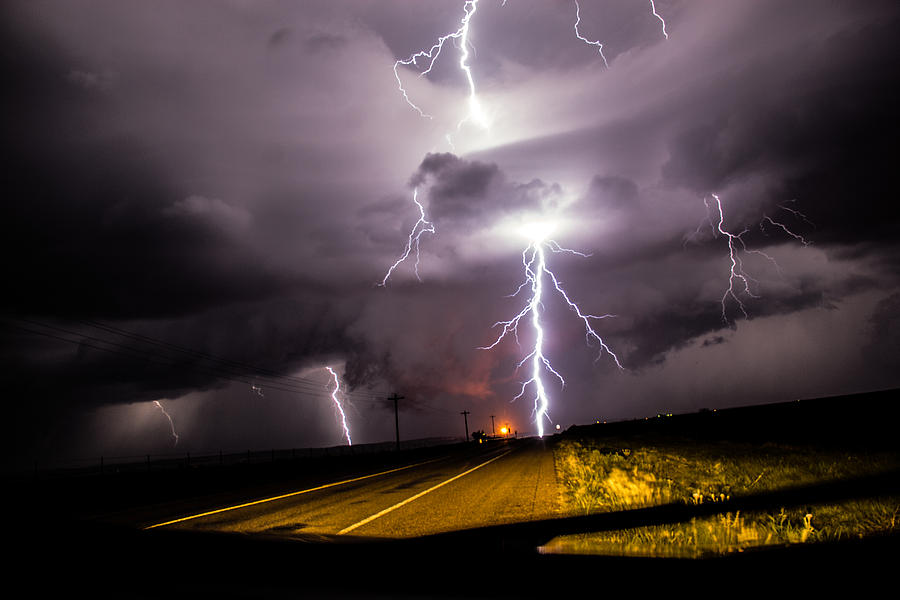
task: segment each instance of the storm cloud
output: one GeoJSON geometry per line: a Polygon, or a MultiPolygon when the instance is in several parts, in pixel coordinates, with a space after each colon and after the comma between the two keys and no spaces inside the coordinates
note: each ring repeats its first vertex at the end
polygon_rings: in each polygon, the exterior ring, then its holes
{"type": "Polygon", "coordinates": [[[613,314],[595,325],[626,369],[586,343],[583,325],[565,304],[548,298],[541,314],[548,327],[547,352],[567,383],[552,390],[551,419],[561,424],[869,390],[900,385],[893,357],[900,281],[896,162],[900,10],[893,2],[656,2],[669,31],[639,2],[582,2],[582,31],[603,42],[609,65],[573,35],[574,4],[482,1],[471,31],[471,67],[490,128],[464,121],[468,89],[452,46],[426,77],[404,67],[397,71],[410,97],[434,118],[424,118],[403,99],[392,67],[459,24],[463,3],[352,2],[144,3],[108,2],[7,2],[0,10],[4,174],[2,381],[9,416],[16,422],[17,459],[170,451],[172,440],[151,401],[163,401],[180,430],[179,448],[192,451],[341,443],[326,396],[325,365],[337,366],[349,387],[354,441],[378,441],[392,437],[392,407],[383,398],[400,391],[408,437],[458,435],[458,411],[471,410],[474,427],[484,429],[488,414],[502,414],[523,433],[533,429],[529,399],[511,402],[527,376],[516,366],[527,353],[530,330],[487,351],[501,322],[521,311],[523,226],[534,221],[554,222],[553,240],[582,254],[550,253],[551,267],[579,306],[591,314],[613,314]],[[723,200],[723,228],[740,236],[752,294],[740,295],[748,317],[729,295],[729,249],[710,195],[723,200]],[[415,193],[435,231],[420,237],[417,278],[412,259],[399,265],[385,285],[378,285],[405,248],[419,216],[415,193]]]}

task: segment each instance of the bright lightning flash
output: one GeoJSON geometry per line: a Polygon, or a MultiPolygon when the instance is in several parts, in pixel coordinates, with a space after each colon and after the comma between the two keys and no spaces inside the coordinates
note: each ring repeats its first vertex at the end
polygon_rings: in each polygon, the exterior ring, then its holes
{"type": "MultiPolygon", "coordinates": [[[[727,303],[730,298],[736,304],[744,317],[749,318],[745,306],[738,294],[743,294],[752,298],[760,298],[752,290],[751,284],[758,284],[758,281],[748,274],[744,267],[742,254],[754,254],[762,257],[768,261],[781,273],[780,267],[773,257],[763,251],[754,249],[748,249],[743,238],[750,228],[745,228],[739,234],[730,233],[724,226],[725,216],[722,202],[717,194],[709,194],[715,203],[719,221],[714,225],[709,213],[713,210],[710,204],[710,197],[704,198],[710,225],[716,238],[720,234],[726,238],[728,242],[730,263],[729,282],[721,300],[723,322],[727,323],[727,303]]],[[[805,246],[810,244],[804,237],[793,232],[783,223],[764,215],[760,223],[761,230],[765,233],[765,223],[778,227],[805,246]]],[[[778,206],[783,209],[808,222],[809,221],[803,213],[779,204],[778,206]]]]}
{"type": "Polygon", "coordinates": [[[169,413],[164,408],[159,401],[154,400],[153,402],[160,410],[167,419],[170,425],[172,435],[174,439],[174,446],[176,446],[179,440],[179,436],[176,432],[173,420],[169,413]]]}
{"type": "Polygon", "coordinates": [[[333,379],[334,385],[331,395],[334,404],[340,415],[342,428],[344,433],[344,437],[347,439],[348,445],[352,445],[352,442],[345,412],[341,401],[338,396],[340,393],[340,384],[339,379],[335,371],[329,366],[324,367],[331,375],[333,379]]]}
{"type": "MultiPolygon", "coordinates": [[[[404,66],[420,69],[420,61],[425,68],[418,73],[420,77],[425,76],[430,73],[448,40],[454,40],[457,44],[460,53],[459,68],[465,76],[469,89],[468,104],[468,112],[457,124],[456,130],[459,131],[466,122],[473,121],[483,128],[489,127],[489,120],[477,96],[475,83],[471,69],[468,63],[470,55],[469,28],[471,20],[477,9],[478,0],[467,0],[464,5],[464,15],[460,22],[460,26],[456,31],[440,36],[430,49],[417,52],[404,59],[395,61],[393,68],[398,87],[406,102],[423,117],[432,119],[433,117],[412,101],[403,85],[399,72],[399,67],[404,66]]],[[[446,135],[449,145],[453,146],[450,132],[446,135]]]]}
{"type": "Polygon", "coordinates": [[[415,260],[414,269],[417,279],[421,280],[418,269],[420,260],[420,240],[422,235],[426,233],[435,234],[434,224],[426,219],[424,206],[417,200],[417,187],[414,191],[413,200],[420,212],[420,218],[414,225],[410,232],[405,250],[397,260],[388,270],[379,286],[384,287],[395,269],[408,258],[414,248],[415,250],[415,260]]]}
{"type": "Polygon", "coordinates": [[[657,13],[655,5],[654,0],[649,0],[650,2],[652,14],[661,22],[662,26],[662,32],[665,38],[668,39],[668,34],[666,30],[666,23],[662,16],[657,13]]]}
{"type": "Polygon", "coordinates": [[[547,238],[552,231],[552,225],[536,224],[525,227],[522,231],[531,241],[522,254],[525,280],[510,297],[517,297],[525,288],[530,288],[531,294],[522,310],[510,320],[495,322],[494,327],[502,326],[502,331],[492,344],[478,348],[485,350],[494,348],[511,332],[519,344],[518,329],[521,320],[530,315],[535,337],[533,349],[518,365],[517,369],[530,360],[531,364],[531,377],[523,383],[520,391],[513,400],[523,396],[531,384],[534,389],[534,416],[539,436],[544,435],[544,419],[550,420],[548,415],[549,399],[542,375],[545,371],[555,376],[563,386],[566,382],[545,355],[543,346],[545,331],[540,319],[540,313],[543,306],[545,286],[547,280],[584,324],[586,340],[589,346],[594,341],[600,348],[598,360],[606,350],[618,367],[623,368],[617,357],[591,325],[591,320],[608,318],[614,315],[586,315],[570,298],[553,272],[547,267],[546,250],[556,253],[569,253],[584,257],[588,255],[561,247],[558,243],[547,238]]]}
{"type": "MultiPolygon", "coordinates": [[[[403,83],[399,70],[401,66],[419,70],[419,77],[429,75],[448,40],[453,40],[459,50],[459,68],[466,80],[469,88],[468,102],[468,111],[457,124],[456,129],[458,133],[465,123],[472,121],[487,130],[491,125],[490,120],[478,98],[474,79],[469,62],[471,44],[469,40],[470,23],[478,8],[478,0],[466,0],[463,7],[464,13],[457,30],[438,37],[431,48],[418,51],[403,59],[395,61],[393,69],[398,88],[407,104],[424,118],[433,119],[432,115],[426,112],[411,99],[403,83]]],[[[577,39],[588,45],[596,47],[605,65],[610,67],[603,50],[603,44],[599,41],[586,39],[579,30],[581,20],[579,2],[574,0],[576,15],[574,30],[577,39]]],[[[651,13],[661,22],[663,35],[667,40],[666,22],[656,9],[654,0],[650,0],[651,13]]],[[[449,145],[453,148],[452,133],[448,132],[446,136],[449,145]]],[[[502,0],[502,6],[506,6],[506,0],[502,0]]]]}

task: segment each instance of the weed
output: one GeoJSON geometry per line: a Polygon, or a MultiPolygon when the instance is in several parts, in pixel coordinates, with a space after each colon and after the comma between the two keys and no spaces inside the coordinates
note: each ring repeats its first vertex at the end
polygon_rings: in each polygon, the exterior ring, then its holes
{"type": "MultiPolygon", "coordinates": [[[[598,446],[593,440],[563,440],[554,448],[557,474],[562,487],[563,504],[569,512],[619,511],[674,502],[695,505],[723,502],[737,496],[875,473],[898,467],[898,457],[892,454],[865,456],[821,452],[810,448],[770,445],[690,444],[676,440],[657,444],[630,445],[627,453],[620,450],[628,444],[598,446]]],[[[557,538],[544,550],[564,552],[693,557],[734,552],[755,546],[795,544],[859,537],[900,529],[900,498],[890,497],[771,512],[730,512],[674,525],[654,526],[557,538]]]]}

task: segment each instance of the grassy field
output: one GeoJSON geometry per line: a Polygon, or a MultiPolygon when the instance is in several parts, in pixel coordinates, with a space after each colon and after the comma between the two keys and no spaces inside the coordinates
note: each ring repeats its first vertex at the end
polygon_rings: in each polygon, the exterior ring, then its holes
{"type": "Polygon", "coordinates": [[[557,537],[543,548],[544,552],[641,556],[700,557],[721,555],[754,547],[842,540],[897,532],[900,525],[900,494],[861,493],[858,497],[818,503],[815,493],[809,495],[809,502],[777,507],[779,494],[787,490],[818,489],[822,486],[890,473],[900,468],[900,460],[894,451],[825,450],[811,446],[766,443],[700,442],[670,437],[653,436],[620,438],[577,437],[558,441],[553,452],[565,513],[572,515],[623,511],[661,505],[694,506],[700,514],[682,522],[557,537]],[[741,499],[761,499],[766,508],[744,511],[732,509],[741,499]]]}

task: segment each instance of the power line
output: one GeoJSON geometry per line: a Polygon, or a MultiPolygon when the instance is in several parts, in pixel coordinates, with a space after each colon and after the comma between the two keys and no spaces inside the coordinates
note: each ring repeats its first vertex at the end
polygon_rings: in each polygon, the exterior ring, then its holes
{"type": "MultiPolygon", "coordinates": [[[[287,381],[294,385],[317,389],[321,387],[319,383],[307,379],[268,369],[255,365],[221,357],[205,352],[189,348],[130,331],[104,323],[88,320],[79,320],[79,322],[114,334],[179,352],[183,354],[217,362],[230,368],[252,371],[256,377],[287,381]]],[[[361,392],[349,392],[349,393],[372,398],[381,398],[377,395],[361,392]]]]}
{"type": "MultiPolygon", "coordinates": [[[[52,333],[29,328],[11,323],[6,325],[31,333],[44,336],[77,345],[153,363],[173,368],[188,369],[205,373],[217,378],[253,385],[246,374],[222,368],[185,363],[167,362],[177,360],[173,357],[135,348],[61,327],[24,318],[13,317],[20,321],[69,335],[77,336],[81,339],[72,339],[52,333]],[[113,347],[101,346],[91,342],[106,344],[113,347]]],[[[267,384],[267,388],[310,397],[320,397],[324,389],[322,384],[317,389],[293,385],[289,383],[276,382],[267,384]]],[[[385,401],[383,396],[367,395],[369,399],[360,399],[360,401],[373,403],[385,401]]]]}
{"type": "MultiPolygon", "coordinates": [[[[141,342],[160,349],[198,358],[220,364],[204,365],[182,361],[177,357],[158,351],[139,348],[48,323],[22,317],[7,316],[5,317],[79,338],[74,340],[63,336],[10,323],[8,325],[30,333],[47,337],[80,346],[172,368],[194,370],[217,378],[252,386],[261,382],[265,388],[317,399],[327,392],[324,384],[305,378],[287,375],[257,366],[228,359],[127,330],[105,323],[88,320],[76,320],[76,322],[122,337],[141,342]],[[261,379],[255,373],[267,373],[261,379]]],[[[345,393],[354,402],[383,405],[388,398],[378,394],[351,391],[345,393]]],[[[417,400],[413,406],[447,414],[455,412],[417,400]]]]}
{"type": "MultiPolygon", "coordinates": [[[[283,379],[302,385],[313,386],[316,393],[321,388],[321,384],[310,380],[261,367],[251,364],[224,358],[205,352],[189,348],[176,344],[120,328],[106,323],[89,320],[79,320],[77,321],[115,334],[166,347],[183,353],[242,368],[264,374],[263,378],[274,379],[283,379]]],[[[424,407],[434,411],[442,412],[452,415],[455,411],[434,406],[417,400],[413,406],[418,407],[424,407]]],[[[386,398],[382,395],[351,391],[344,394],[382,401],[386,398]]]]}

